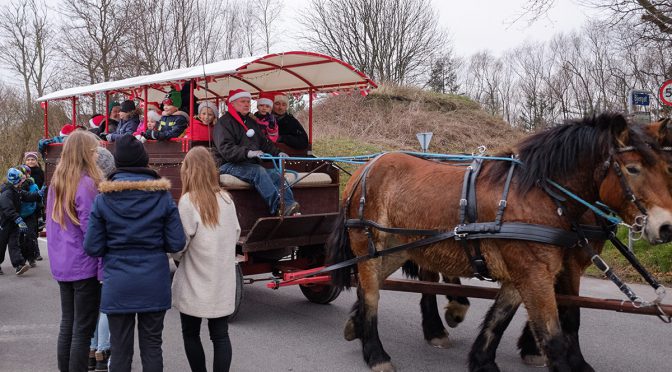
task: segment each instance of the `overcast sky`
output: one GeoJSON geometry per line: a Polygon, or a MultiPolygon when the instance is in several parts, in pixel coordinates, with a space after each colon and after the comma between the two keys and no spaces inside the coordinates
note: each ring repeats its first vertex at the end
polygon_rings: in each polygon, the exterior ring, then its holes
{"type": "MultiPolygon", "coordinates": [[[[585,23],[591,10],[577,4],[576,0],[558,0],[547,16],[530,26],[523,21],[512,24],[522,11],[524,4],[530,0],[431,0],[439,16],[440,24],[449,32],[457,55],[465,57],[482,50],[487,49],[498,55],[506,50],[517,46],[527,40],[543,41],[550,39],[555,33],[577,30],[585,23]]],[[[308,8],[311,0],[284,0],[285,6],[281,26],[285,31],[280,43],[273,47],[274,51],[289,50],[305,50],[309,47],[301,44],[301,40],[295,37],[298,21],[308,8]]],[[[8,81],[8,72],[0,68],[0,80],[8,81]]],[[[0,0],[0,6],[6,6],[11,0],[0,0]]],[[[129,28],[134,25],[130,21],[129,28]]]]}
{"type": "MultiPolygon", "coordinates": [[[[482,50],[487,49],[499,55],[503,51],[517,46],[527,40],[549,40],[555,33],[577,30],[585,23],[592,10],[577,4],[576,0],[555,0],[556,4],[546,16],[530,26],[524,21],[511,24],[521,13],[524,5],[533,0],[431,0],[435,9],[439,12],[439,20],[441,25],[449,31],[457,54],[465,57],[482,50]]],[[[285,7],[284,14],[297,20],[304,13],[311,1],[307,0],[285,0],[285,7]]],[[[302,49],[300,43],[287,37],[283,43],[288,46],[281,49],[302,49]]],[[[294,22],[287,22],[282,25],[287,27],[292,34],[294,22]]]]}

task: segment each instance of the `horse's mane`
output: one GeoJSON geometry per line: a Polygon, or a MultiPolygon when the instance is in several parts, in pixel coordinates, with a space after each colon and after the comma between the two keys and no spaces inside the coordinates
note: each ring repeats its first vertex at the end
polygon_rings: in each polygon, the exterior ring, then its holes
{"type": "MultiPolygon", "coordinates": [[[[567,121],[562,124],[529,136],[513,147],[517,150],[517,155],[525,166],[514,173],[518,186],[518,192],[523,193],[527,192],[535,186],[539,180],[543,181],[549,179],[560,182],[573,173],[582,165],[594,166],[607,160],[611,153],[615,151],[618,141],[615,135],[620,132],[618,128],[624,129],[628,125],[622,114],[607,113],[576,120],[567,121]]],[[[651,148],[651,141],[646,141],[643,133],[640,128],[630,127],[625,145],[634,147],[636,151],[642,154],[646,163],[651,165],[655,160],[654,154],[651,148]]],[[[508,162],[498,161],[483,175],[493,182],[502,182],[510,166],[508,162]]],[[[510,157],[514,151],[509,151],[498,156],[510,157]]]]}

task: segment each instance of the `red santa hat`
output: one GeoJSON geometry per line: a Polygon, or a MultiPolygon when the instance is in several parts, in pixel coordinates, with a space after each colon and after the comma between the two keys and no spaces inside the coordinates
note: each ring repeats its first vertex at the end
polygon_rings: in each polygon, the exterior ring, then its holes
{"type": "MultiPolygon", "coordinates": [[[[160,103],[158,102],[152,101],[148,101],[146,105],[149,111],[150,110],[154,110],[159,111],[160,109],[160,103]]],[[[144,102],[140,104],[140,107],[144,109],[145,103],[144,105],[144,102]]]]}
{"type": "Polygon", "coordinates": [[[236,89],[234,90],[230,90],[229,93],[228,97],[227,102],[230,103],[237,100],[241,98],[246,98],[251,99],[251,94],[248,92],[242,89],[236,89]]]}
{"type": "Polygon", "coordinates": [[[60,131],[60,136],[67,136],[75,130],[75,126],[71,124],[67,124],[63,126],[60,131]]]}
{"type": "Polygon", "coordinates": [[[88,122],[91,128],[98,128],[101,124],[102,122],[105,118],[105,116],[101,114],[97,114],[93,116],[89,120],[88,122]]]}
{"type": "Polygon", "coordinates": [[[257,100],[257,105],[264,105],[273,106],[274,100],[275,95],[271,93],[266,93],[264,92],[259,94],[259,98],[257,100]]]}

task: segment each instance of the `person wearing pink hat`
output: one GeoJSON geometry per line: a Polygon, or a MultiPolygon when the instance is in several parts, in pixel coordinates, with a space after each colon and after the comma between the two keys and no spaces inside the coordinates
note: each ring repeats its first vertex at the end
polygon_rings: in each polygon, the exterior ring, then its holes
{"type": "Polygon", "coordinates": [[[289,100],[288,96],[283,93],[276,93],[274,96],[273,113],[277,121],[279,130],[279,136],[277,142],[283,143],[294,149],[300,150],[304,150],[308,148],[309,143],[307,134],[301,124],[293,115],[288,112],[288,108],[289,100]]]}
{"type": "Polygon", "coordinates": [[[275,156],[288,156],[276,147],[263,133],[263,129],[250,113],[251,94],[241,89],[229,91],[227,113],[219,119],[213,131],[213,137],[216,148],[215,157],[220,173],[232,175],[253,185],[269,207],[270,214],[275,215],[279,213],[280,197],[279,188],[285,186],[284,195],[285,209],[282,215],[294,215],[299,214],[299,205],[294,199],[292,191],[284,181],[279,173],[273,169],[266,169],[260,165],[262,154],[269,154],[275,156]]]}
{"type": "Polygon", "coordinates": [[[274,95],[270,93],[261,93],[257,101],[257,108],[258,110],[254,115],[260,125],[262,125],[262,129],[265,135],[275,144],[278,140],[279,134],[277,122],[274,116],[271,112],[272,111],[274,95]]]}

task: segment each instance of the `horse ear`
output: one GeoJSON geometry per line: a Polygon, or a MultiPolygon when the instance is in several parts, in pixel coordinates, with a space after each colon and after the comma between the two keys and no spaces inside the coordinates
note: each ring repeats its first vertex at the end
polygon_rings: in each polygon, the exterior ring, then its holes
{"type": "Polygon", "coordinates": [[[623,145],[628,143],[629,132],[628,123],[627,119],[622,114],[606,113],[598,116],[596,120],[598,128],[605,130],[609,130],[614,137],[618,144],[623,145]]]}
{"type": "Polygon", "coordinates": [[[660,126],[659,126],[657,135],[658,141],[661,146],[668,146],[672,145],[672,119],[668,118],[660,120],[660,126]]]}

